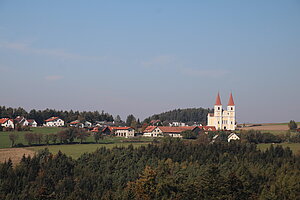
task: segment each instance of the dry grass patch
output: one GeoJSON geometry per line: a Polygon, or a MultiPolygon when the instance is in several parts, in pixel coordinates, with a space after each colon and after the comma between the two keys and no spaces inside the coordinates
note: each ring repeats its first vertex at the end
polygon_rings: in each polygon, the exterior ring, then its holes
{"type": "Polygon", "coordinates": [[[34,151],[22,148],[7,148],[3,149],[0,149],[0,163],[2,163],[6,161],[10,158],[11,159],[13,164],[15,165],[19,163],[21,160],[24,154],[26,155],[24,156],[32,156],[36,153],[34,151]]]}

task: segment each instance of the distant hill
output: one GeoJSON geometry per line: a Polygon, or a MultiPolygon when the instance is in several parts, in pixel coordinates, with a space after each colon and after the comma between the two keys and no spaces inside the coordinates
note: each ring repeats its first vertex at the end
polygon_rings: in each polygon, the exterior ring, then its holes
{"type": "Polygon", "coordinates": [[[146,119],[145,118],[145,122],[149,122],[151,120],[161,120],[162,122],[167,121],[176,121],[188,123],[198,122],[202,124],[207,124],[207,114],[213,111],[212,109],[198,108],[189,108],[185,109],[177,109],[161,113],[160,114],[156,114],[146,119]]]}

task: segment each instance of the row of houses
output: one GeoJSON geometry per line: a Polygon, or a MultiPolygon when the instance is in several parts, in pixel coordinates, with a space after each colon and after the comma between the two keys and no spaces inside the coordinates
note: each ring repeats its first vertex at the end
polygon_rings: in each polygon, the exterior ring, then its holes
{"type": "MultiPolygon", "coordinates": [[[[182,132],[185,131],[189,130],[194,132],[197,133],[203,132],[207,133],[210,131],[216,131],[215,127],[203,126],[185,126],[179,127],[159,126],[147,126],[142,133],[142,136],[147,137],[161,137],[168,136],[173,137],[182,138],[182,132]]],[[[106,135],[112,135],[120,137],[130,138],[135,136],[135,130],[131,127],[116,127],[108,126],[103,128],[99,127],[94,127],[91,131],[96,133],[100,132],[106,135]]]]}
{"type": "Polygon", "coordinates": [[[24,117],[19,116],[14,119],[6,118],[1,118],[0,121],[0,126],[8,128],[13,128],[14,130],[15,126],[15,125],[20,124],[18,125],[24,126],[37,127],[37,122],[33,119],[27,119],[24,117]]]}

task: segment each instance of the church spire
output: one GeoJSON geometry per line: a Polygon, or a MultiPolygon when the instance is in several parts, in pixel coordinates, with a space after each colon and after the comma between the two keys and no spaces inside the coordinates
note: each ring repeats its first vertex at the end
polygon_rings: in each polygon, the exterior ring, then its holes
{"type": "Polygon", "coordinates": [[[218,95],[217,96],[215,105],[222,105],[221,102],[220,96],[218,91],[218,95]]]}
{"type": "Polygon", "coordinates": [[[234,106],[235,105],[234,102],[232,95],[232,93],[230,93],[230,98],[229,99],[228,106],[234,106]]]}

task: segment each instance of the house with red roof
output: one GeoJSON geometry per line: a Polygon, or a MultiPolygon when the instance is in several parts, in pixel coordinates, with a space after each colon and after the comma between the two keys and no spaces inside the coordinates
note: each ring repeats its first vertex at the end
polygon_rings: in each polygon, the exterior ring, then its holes
{"type": "Polygon", "coordinates": [[[201,128],[197,126],[181,126],[177,127],[163,126],[148,126],[143,132],[143,136],[148,137],[159,137],[164,136],[177,137],[181,138],[182,137],[181,133],[184,131],[189,131],[187,130],[193,131],[199,133],[201,132],[202,128],[201,128]]]}
{"type": "Polygon", "coordinates": [[[109,126],[105,127],[102,131],[102,133],[103,133],[107,135],[113,135],[119,137],[123,137],[127,138],[134,137],[135,130],[133,128],[129,127],[116,127],[109,126]]]}
{"type": "Polygon", "coordinates": [[[27,119],[28,123],[28,126],[33,127],[37,127],[37,122],[33,119],[27,119]]]}
{"type": "Polygon", "coordinates": [[[2,126],[8,128],[14,128],[14,124],[13,119],[5,118],[1,118],[0,121],[0,126],[2,126]]]}
{"type": "Polygon", "coordinates": [[[45,119],[45,123],[44,126],[51,127],[59,127],[64,126],[64,121],[58,117],[52,117],[50,118],[46,120],[45,119]]]}
{"type": "Polygon", "coordinates": [[[145,130],[144,128],[143,135],[145,137],[162,137],[163,135],[161,129],[157,126],[148,126],[148,128],[147,126],[145,130]]]}
{"type": "Polygon", "coordinates": [[[15,124],[20,124],[22,126],[28,126],[29,124],[28,120],[24,117],[22,116],[17,116],[14,120],[15,124]]]}

